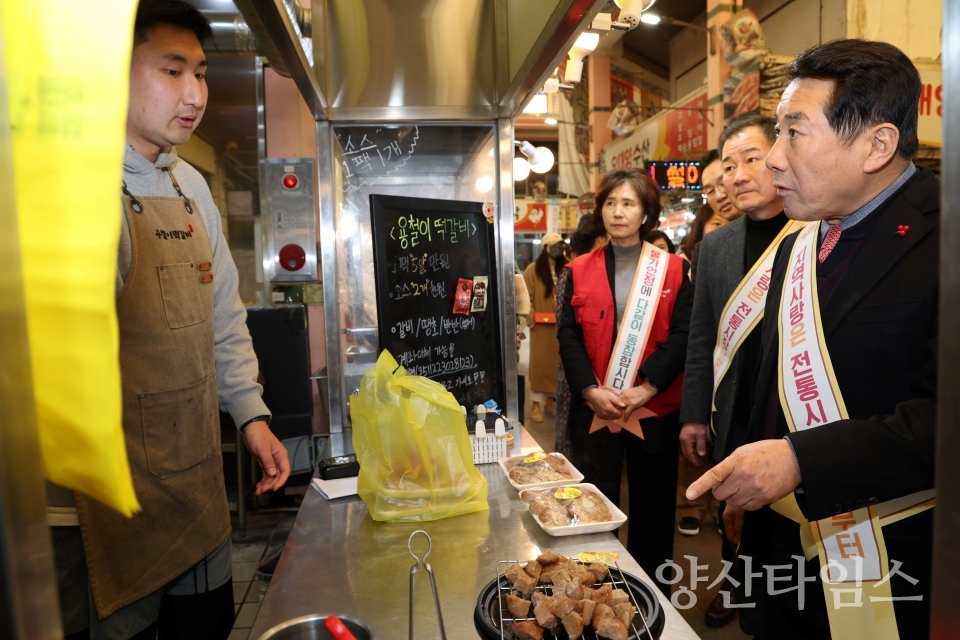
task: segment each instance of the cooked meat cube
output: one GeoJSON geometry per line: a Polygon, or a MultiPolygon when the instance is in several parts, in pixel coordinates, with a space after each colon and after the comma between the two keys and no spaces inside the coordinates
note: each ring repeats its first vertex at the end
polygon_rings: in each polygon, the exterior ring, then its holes
{"type": "Polygon", "coordinates": [[[575,569],[569,571],[572,577],[581,584],[593,584],[595,581],[595,577],[591,572],[581,565],[577,565],[575,569]],[[585,580],[590,581],[585,583],[585,580]]]}
{"type": "Polygon", "coordinates": [[[544,629],[537,624],[531,621],[522,621],[511,623],[511,630],[515,637],[524,640],[542,640],[544,629]]]}
{"type": "Polygon", "coordinates": [[[622,603],[614,606],[613,610],[615,614],[623,623],[629,629],[637,610],[631,603],[622,603]]]}
{"type": "Polygon", "coordinates": [[[584,622],[582,618],[575,610],[562,617],[561,621],[570,639],[578,638],[582,635],[584,627],[584,622]]]}
{"type": "Polygon", "coordinates": [[[625,591],[620,589],[613,589],[611,593],[610,605],[613,606],[624,603],[630,602],[629,594],[625,591]]]}
{"type": "Polygon", "coordinates": [[[587,567],[589,571],[595,575],[597,581],[603,581],[608,573],[608,569],[607,565],[600,563],[593,563],[587,567]]]}
{"type": "Polygon", "coordinates": [[[598,603],[608,605],[611,603],[612,593],[612,586],[608,584],[598,589],[593,591],[591,599],[598,603]]]}
{"type": "Polygon", "coordinates": [[[513,583],[513,587],[524,597],[528,599],[533,592],[537,584],[537,580],[528,575],[521,570],[517,575],[516,579],[513,583]]]}
{"type": "Polygon", "coordinates": [[[550,608],[550,599],[544,599],[534,607],[534,615],[538,623],[543,627],[547,629],[552,629],[556,625],[557,619],[550,608]]]}
{"type": "Polygon", "coordinates": [[[597,579],[595,575],[590,571],[584,571],[578,575],[579,580],[584,587],[589,587],[596,583],[597,579]]]}
{"type": "Polygon", "coordinates": [[[595,592],[595,590],[588,587],[583,587],[582,591],[583,593],[583,599],[594,601],[593,595],[595,592]]]}
{"type": "Polygon", "coordinates": [[[573,579],[565,569],[561,569],[557,571],[552,573],[551,576],[552,581],[555,585],[564,584],[571,581],[573,579]]]}
{"type": "Polygon", "coordinates": [[[566,568],[568,572],[572,575],[577,571],[583,567],[577,560],[571,559],[566,559],[566,568]]]}
{"type": "Polygon", "coordinates": [[[597,603],[592,617],[592,623],[595,629],[600,619],[608,617],[615,617],[613,610],[608,606],[601,603],[597,603]]]}
{"type": "Polygon", "coordinates": [[[582,586],[578,580],[574,579],[565,584],[564,592],[566,596],[575,600],[579,600],[583,598],[582,586]]]}
{"type": "Polygon", "coordinates": [[[558,562],[563,557],[548,549],[539,555],[536,560],[542,567],[546,567],[548,565],[552,565],[558,562]]]}
{"type": "Polygon", "coordinates": [[[533,607],[537,607],[541,601],[545,600],[549,601],[549,597],[545,594],[536,590],[531,596],[531,600],[533,607]]]}
{"type": "Polygon", "coordinates": [[[558,564],[549,565],[543,566],[540,574],[539,581],[545,583],[550,583],[554,582],[553,576],[559,572],[564,570],[564,566],[558,564]]]}
{"type": "Polygon", "coordinates": [[[519,573],[523,572],[522,567],[517,563],[511,563],[504,571],[504,575],[511,583],[515,582],[517,577],[519,573]]]}
{"type": "Polygon", "coordinates": [[[575,601],[566,596],[561,595],[553,597],[550,609],[557,617],[561,618],[575,609],[576,605],[575,601]]]}
{"type": "Polygon", "coordinates": [[[506,597],[508,610],[514,618],[526,618],[528,614],[531,605],[530,601],[508,594],[506,597]]]}
{"type": "Polygon", "coordinates": [[[525,565],[523,570],[530,576],[534,578],[535,580],[539,580],[540,574],[542,569],[540,564],[536,560],[531,560],[525,565]]]}
{"type": "Polygon", "coordinates": [[[627,640],[627,628],[620,619],[615,616],[609,616],[599,620],[599,625],[596,619],[594,621],[594,628],[598,636],[604,638],[611,640],[627,640]]]}
{"type": "Polygon", "coordinates": [[[596,603],[591,600],[585,599],[578,602],[582,607],[582,616],[584,624],[586,625],[590,624],[595,611],[596,603]]]}
{"type": "Polygon", "coordinates": [[[567,501],[566,510],[568,516],[573,523],[584,524],[602,522],[608,522],[612,520],[612,516],[604,501],[597,495],[589,491],[583,491],[582,495],[575,499],[567,501]]]}

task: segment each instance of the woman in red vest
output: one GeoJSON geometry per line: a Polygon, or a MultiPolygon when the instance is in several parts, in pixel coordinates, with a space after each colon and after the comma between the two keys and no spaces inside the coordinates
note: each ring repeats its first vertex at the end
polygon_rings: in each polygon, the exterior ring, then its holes
{"type": "MultiPolygon", "coordinates": [[[[596,196],[594,218],[598,229],[605,229],[610,243],[570,262],[571,279],[558,310],[558,336],[562,361],[572,396],[567,435],[572,442],[574,465],[613,502],[619,504],[623,459],[626,454],[630,498],[628,551],[655,581],[656,571],[665,561],[672,560],[680,431],[679,408],[693,293],[687,274],[688,265],[680,256],[659,253],[667,262],[659,301],[635,380],[616,396],[603,388],[623,312],[628,304],[643,246],[642,237],[658,226],[661,209],[659,189],[648,175],[638,170],[619,171],[606,175],[596,196]],[[642,407],[648,416],[641,420],[643,440],[624,429],[614,433],[607,427],[589,432],[595,417],[605,420],[624,420],[642,407]]],[[[658,586],[669,596],[670,585],[658,582],[658,586]]],[[[669,579],[672,572],[666,569],[660,574],[669,579]]]]}

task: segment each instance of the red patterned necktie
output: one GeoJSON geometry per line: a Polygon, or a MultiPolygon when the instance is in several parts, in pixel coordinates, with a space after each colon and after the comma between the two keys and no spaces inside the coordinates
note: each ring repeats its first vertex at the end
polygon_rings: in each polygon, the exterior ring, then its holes
{"type": "Polygon", "coordinates": [[[818,254],[818,259],[820,263],[823,263],[836,245],[842,232],[840,224],[835,224],[829,228],[818,254]]]}

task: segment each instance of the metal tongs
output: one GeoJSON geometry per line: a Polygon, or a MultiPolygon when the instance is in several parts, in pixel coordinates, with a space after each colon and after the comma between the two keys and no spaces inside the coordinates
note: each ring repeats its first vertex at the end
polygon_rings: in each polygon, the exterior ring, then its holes
{"type": "Polygon", "coordinates": [[[446,640],[445,631],[434,573],[432,567],[426,560],[432,549],[432,540],[427,532],[420,530],[412,532],[408,539],[408,550],[415,561],[410,570],[409,605],[409,640],[414,640],[414,601],[415,579],[418,567],[422,563],[430,578],[434,601],[439,623],[441,640],[446,640]],[[417,534],[423,534],[428,542],[428,548],[422,559],[415,554],[412,549],[412,541],[417,534]]]}

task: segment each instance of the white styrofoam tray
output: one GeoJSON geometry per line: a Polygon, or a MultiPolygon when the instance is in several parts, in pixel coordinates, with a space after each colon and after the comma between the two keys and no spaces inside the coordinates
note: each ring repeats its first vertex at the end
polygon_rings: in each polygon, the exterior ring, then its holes
{"type": "Polygon", "coordinates": [[[555,456],[561,459],[565,462],[567,469],[571,473],[571,478],[537,483],[523,484],[516,484],[509,475],[509,470],[506,464],[508,460],[519,458],[525,458],[530,454],[508,458],[502,458],[497,461],[511,485],[519,491],[530,488],[571,485],[580,482],[584,479],[584,475],[580,473],[564,455],[560,453],[551,453],[555,456]]]}
{"type": "MultiPolygon", "coordinates": [[[[611,513],[612,519],[607,522],[570,525],[558,527],[546,527],[534,513],[529,514],[547,534],[556,537],[587,534],[611,531],[617,529],[627,521],[627,516],[602,493],[595,485],[587,483],[579,484],[566,484],[562,487],[573,487],[583,490],[589,490],[601,498],[611,513]]],[[[545,486],[535,487],[542,490],[545,486]]]]}

